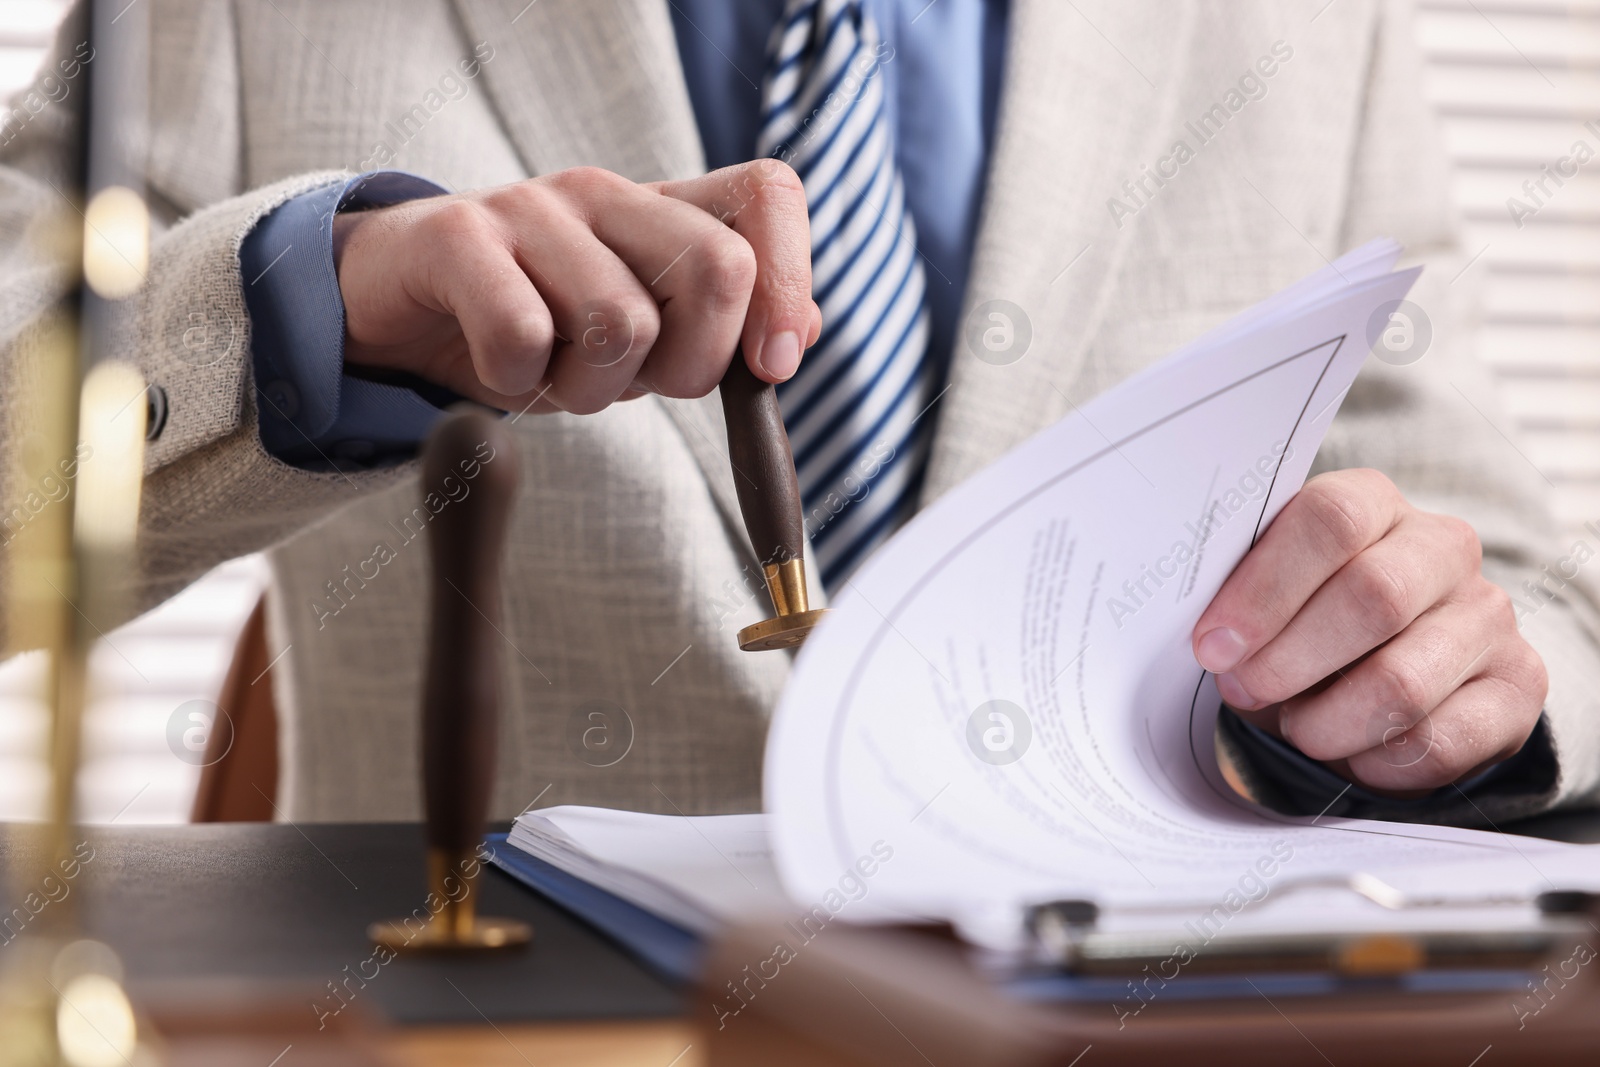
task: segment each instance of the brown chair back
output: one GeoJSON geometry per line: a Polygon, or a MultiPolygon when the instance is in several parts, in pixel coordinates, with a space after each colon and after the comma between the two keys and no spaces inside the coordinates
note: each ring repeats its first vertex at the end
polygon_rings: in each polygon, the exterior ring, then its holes
{"type": "Polygon", "coordinates": [[[273,821],[279,774],[277,724],[271,662],[266,637],[266,596],[261,597],[241,632],[218,701],[219,715],[210,732],[199,784],[190,817],[192,822],[273,821]]]}

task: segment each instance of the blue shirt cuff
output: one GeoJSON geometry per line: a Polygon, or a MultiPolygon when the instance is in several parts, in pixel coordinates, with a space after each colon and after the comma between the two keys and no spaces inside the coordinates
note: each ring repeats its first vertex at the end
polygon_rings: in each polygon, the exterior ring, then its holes
{"type": "Polygon", "coordinates": [[[344,372],[345,314],[333,261],[332,220],[340,211],[365,209],[444,194],[448,191],[425,178],[398,171],[376,171],[317,189],[285,202],[261,220],[241,244],[241,260],[244,295],[253,330],[253,358],[262,444],[270,454],[291,465],[312,470],[368,469],[392,465],[412,457],[452,396],[447,391],[423,388],[422,383],[391,384],[354,377],[344,372]]]}
{"type": "Polygon", "coordinates": [[[1382,796],[1343,778],[1284,741],[1255,726],[1224,705],[1219,715],[1219,730],[1224,745],[1255,800],[1282,814],[1422,822],[1462,825],[1492,825],[1501,818],[1530,814],[1547,806],[1555,797],[1560,772],[1548,719],[1542,714],[1520,752],[1451,787],[1443,787],[1423,796],[1405,799],[1382,796]]]}

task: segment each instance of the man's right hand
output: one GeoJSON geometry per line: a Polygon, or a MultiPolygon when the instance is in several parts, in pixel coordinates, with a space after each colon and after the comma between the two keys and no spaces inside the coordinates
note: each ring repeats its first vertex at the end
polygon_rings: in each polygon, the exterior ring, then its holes
{"type": "Polygon", "coordinates": [[[821,329],[821,313],[811,299],[810,242],[806,200],[800,180],[786,164],[766,158],[692,179],[639,185],[599,168],[577,168],[500,187],[336,216],[334,222],[334,258],[346,314],[345,364],[407,372],[504,410],[598,412],[614,401],[652,392],[672,397],[702,397],[717,385],[740,344],[754,374],[770,383],[790,378],[821,329]]]}

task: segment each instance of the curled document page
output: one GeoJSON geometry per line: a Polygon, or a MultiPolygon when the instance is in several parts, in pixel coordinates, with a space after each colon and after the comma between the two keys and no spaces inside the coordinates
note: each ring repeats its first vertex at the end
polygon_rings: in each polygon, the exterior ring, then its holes
{"type": "Polygon", "coordinates": [[[969,938],[998,946],[1015,941],[1026,904],[1087,897],[1116,914],[1170,911],[1175,925],[1195,914],[1231,913],[1272,894],[1272,920],[1297,929],[1376,907],[1370,898],[1492,905],[1549,889],[1600,885],[1600,855],[1585,848],[1455,828],[1277,815],[1241,799],[1222,777],[1213,741],[1220,698],[1191,653],[1191,629],[1228,574],[1302,483],[1322,438],[1369,351],[1369,321],[1408,292],[1417,271],[1392,272],[1399,247],[1382,240],[1351,253],[1069,414],[924,510],[854,576],[801,653],[770,730],[764,776],[778,871],[793,899],[813,900],[876,846],[893,850],[850,918],[923,916],[953,919],[969,938]],[[1355,879],[1368,896],[1325,888],[1355,879]]]}

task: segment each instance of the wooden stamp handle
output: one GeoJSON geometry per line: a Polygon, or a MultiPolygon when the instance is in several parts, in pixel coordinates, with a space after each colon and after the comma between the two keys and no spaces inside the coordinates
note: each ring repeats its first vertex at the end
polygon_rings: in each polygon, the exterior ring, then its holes
{"type": "Polygon", "coordinates": [[[749,369],[742,351],[736,353],[720,385],[720,390],[737,493],[744,521],[758,561],[765,566],[803,557],[804,534],[801,501],[793,456],[773,385],[759,380],[749,369]]]}
{"type": "Polygon", "coordinates": [[[430,435],[423,452],[423,506],[431,515],[428,543],[431,560],[430,609],[422,712],[423,776],[428,845],[456,856],[471,852],[482,839],[493,781],[499,708],[501,558],[518,479],[518,461],[511,431],[499,417],[476,409],[457,409],[448,414],[430,435]]]}

